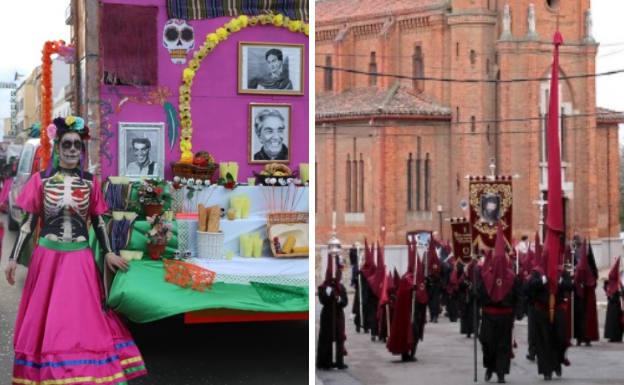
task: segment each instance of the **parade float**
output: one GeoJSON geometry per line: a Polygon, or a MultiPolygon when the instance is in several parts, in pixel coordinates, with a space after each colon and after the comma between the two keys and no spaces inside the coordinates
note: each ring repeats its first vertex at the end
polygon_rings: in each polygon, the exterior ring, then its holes
{"type": "MultiPolygon", "coordinates": [[[[108,306],[135,322],[148,322],[184,313],[186,323],[308,319],[308,42],[307,1],[258,8],[208,9],[208,2],[142,0],[130,2],[102,2],[100,32],[99,138],[88,150],[98,150],[101,175],[110,218],[108,223],[111,245],[114,251],[130,262],[128,271],[107,276],[95,236],[90,240],[98,262],[104,273],[108,306]]],[[[44,165],[49,157],[48,140],[43,134],[39,155],[44,165]]],[[[46,48],[47,58],[55,46],[46,48]]]]}

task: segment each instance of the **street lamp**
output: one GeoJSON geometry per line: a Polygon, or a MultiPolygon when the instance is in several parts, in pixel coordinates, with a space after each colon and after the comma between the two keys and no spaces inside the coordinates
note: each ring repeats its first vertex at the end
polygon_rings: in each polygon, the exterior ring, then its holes
{"type": "Polygon", "coordinates": [[[437,207],[437,211],[439,218],[439,233],[440,239],[443,239],[443,234],[442,229],[443,231],[442,224],[442,217],[443,209],[442,205],[438,205],[437,207]]]}

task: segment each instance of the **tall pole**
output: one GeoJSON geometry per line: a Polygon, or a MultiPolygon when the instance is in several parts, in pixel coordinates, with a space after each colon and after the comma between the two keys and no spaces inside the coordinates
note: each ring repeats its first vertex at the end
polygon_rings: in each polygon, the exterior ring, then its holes
{"type": "Polygon", "coordinates": [[[477,383],[477,347],[478,319],[477,302],[476,279],[476,270],[477,264],[476,259],[473,258],[473,266],[471,271],[472,275],[471,279],[472,279],[473,306],[473,343],[474,371],[474,382],[477,383]]]}
{"type": "Polygon", "coordinates": [[[539,233],[542,241],[543,243],[544,237],[544,208],[547,204],[548,202],[542,199],[532,202],[537,205],[538,205],[539,211],[539,233]]]}

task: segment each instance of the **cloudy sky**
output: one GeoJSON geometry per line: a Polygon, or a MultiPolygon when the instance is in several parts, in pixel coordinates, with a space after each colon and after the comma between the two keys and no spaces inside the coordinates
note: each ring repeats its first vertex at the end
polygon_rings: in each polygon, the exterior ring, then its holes
{"type": "MultiPolygon", "coordinates": [[[[4,16],[0,28],[0,35],[5,37],[0,44],[3,53],[0,62],[0,81],[12,81],[16,71],[27,76],[40,62],[43,43],[47,40],[63,39],[69,42],[69,27],[65,25],[65,13],[70,0],[12,0],[10,1],[0,1],[0,15],[4,16]]],[[[597,61],[597,71],[601,72],[624,68],[624,30],[621,26],[624,9],[624,1],[604,0],[592,0],[594,34],[600,45],[597,61]]],[[[624,98],[621,94],[624,89],[624,73],[597,79],[597,104],[603,107],[624,111],[624,98]]],[[[0,89],[0,126],[3,118],[10,116],[9,91],[0,89]]],[[[624,128],[619,134],[624,137],[624,128]]]]}

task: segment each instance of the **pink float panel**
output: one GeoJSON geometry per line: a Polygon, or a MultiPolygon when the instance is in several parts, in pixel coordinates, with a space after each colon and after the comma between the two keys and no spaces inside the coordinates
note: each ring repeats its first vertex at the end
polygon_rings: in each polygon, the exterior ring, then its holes
{"type": "MultiPolygon", "coordinates": [[[[193,126],[193,152],[205,150],[211,153],[218,161],[236,161],[239,165],[238,181],[245,181],[247,177],[262,169],[264,165],[248,164],[249,103],[273,103],[288,104],[292,106],[290,152],[290,167],[297,171],[299,163],[308,163],[309,157],[308,146],[309,86],[308,81],[309,39],[303,34],[290,32],[286,29],[261,25],[247,28],[233,34],[205,57],[193,81],[191,107],[193,126]],[[304,81],[304,96],[295,96],[238,94],[238,41],[305,44],[304,81]]],[[[101,124],[108,122],[112,136],[108,138],[102,137],[102,150],[111,155],[112,162],[101,156],[102,177],[118,174],[118,122],[167,122],[163,107],[157,104],[151,105],[127,102],[116,112],[115,107],[120,101],[119,96],[135,96],[140,93],[132,87],[116,86],[117,95],[109,86],[102,84],[100,94],[103,103],[109,103],[113,110],[101,124]]],[[[192,53],[202,45],[207,34],[213,32],[231,19],[227,17],[207,20],[188,21],[195,31],[195,48],[187,55],[187,64],[172,64],[168,50],[162,45],[162,29],[168,19],[165,0],[120,0],[103,2],[120,4],[154,6],[158,7],[157,33],[158,55],[158,85],[168,87],[173,95],[168,99],[178,111],[178,90],[182,82],[182,72],[192,57],[192,53]]],[[[177,161],[180,155],[179,139],[172,151],[167,141],[167,128],[165,128],[165,178],[172,178],[170,163],[177,161]]]]}

